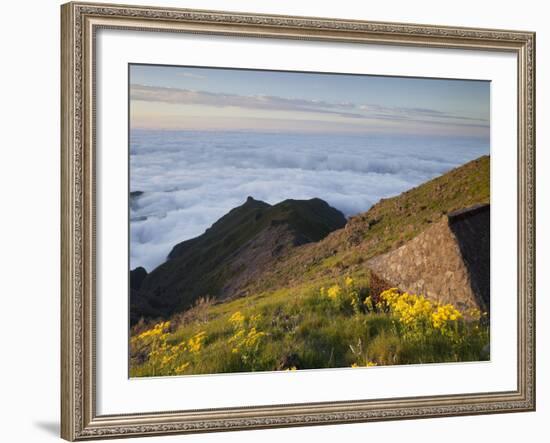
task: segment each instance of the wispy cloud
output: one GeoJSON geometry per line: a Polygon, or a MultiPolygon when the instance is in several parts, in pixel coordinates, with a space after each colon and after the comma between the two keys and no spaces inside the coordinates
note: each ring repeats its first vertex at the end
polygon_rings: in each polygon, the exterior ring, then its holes
{"type": "Polygon", "coordinates": [[[286,111],[323,114],[327,114],[345,118],[417,123],[424,123],[436,125],[468,126],[485,128],[489,126],[487,119],[470,116],[459,115],[432,109],[413,107],[400,107],[384,106],[376,104],[358,104],[347,102],[336,103],[320,100],[312,100],[265,95],[250,95],[250,96],[175,88],[131,84],[131,100],[173,104],[196,105],[219,107],[237,107],[241,108],[271,111],[286,111]]]}
{"type": "Polygon", "coordinates": [[[359,113],[348,112],[349,109],[355,109],[355,105],[346,103],[336,104],[323,101],[298,99],[264,95],[248,96],[184,89],[131,84],[131,99],[144,101],[191,105],[203,105],[219,107],[239,107],[243,108],[280,111],[295,111],[333,114],[346,117],[360,118],[364,116],[359,113]]]}
{"type": "Polygon", "coordinates": [[[207,79],[208,78],[204,75],[197,74],[185,71],[181,71],[183,72],[179,72],[176,74],[180,77],[182,77],[194,79],[203,80],[207,79]]]}
{"type": "Polygon", "coordinates": [[[416,119],[420,117],[429,118],[461,120],[480,122],[487,122],[487,119],[467,116],[462,116],[450,113],[432,109],[413,107],[392,107],[373,104],[367,105],[360,105],[359,109],[368,112],[381,118],[386,117],[396,119],[416,119]]]}

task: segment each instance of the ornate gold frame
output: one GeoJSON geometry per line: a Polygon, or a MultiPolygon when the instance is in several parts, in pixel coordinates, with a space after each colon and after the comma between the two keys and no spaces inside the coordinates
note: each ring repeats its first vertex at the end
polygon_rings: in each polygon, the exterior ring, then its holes
{"type": "Polygon", "coordinates": [[[312,18],[100,4],[68,3],[61,7],[62,29],[61,49],[62,97],[61,131],[62,147],[62,218],[61,385],[61,436],[70,441],[110,437],[137,436],[373,421],[523,411],[533,411],[535,407],[535,33],[526,32],[312,18]],[[343,42],[370,43],[511,52],[517,55],[518,65],[518,362],[518,382],[516,391],[376,400],[332,402],[137,414],[98,416],[95,410],[95,360],[94,337],[95,258],[94,81],[94,38],[96,30],[101,28],[192,33],[343,42]]]}

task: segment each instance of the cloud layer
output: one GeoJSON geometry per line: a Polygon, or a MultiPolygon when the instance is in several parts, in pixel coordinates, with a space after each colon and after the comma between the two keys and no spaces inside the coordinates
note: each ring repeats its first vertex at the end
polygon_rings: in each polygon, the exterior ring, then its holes
{"type": "Polygon", "coordinates": [[[472,138],[336,135],[238,133],[234,132],[152,131],[134,130],[131,135],[130,160],[130,191],[143,191],[142,195],[135,199],[131,209],[130,238],[130,267],[142,266],[150,270],[162,263],[170,250],[176,243],[199,235],[214,222],[232,208],[243,203],[248,195],[273,204],[288,198],[303,199],[319,197],[349,216],[366,210],[381,198],[395,195],[481,155],[489,153],[488,140],[472,138]]]}

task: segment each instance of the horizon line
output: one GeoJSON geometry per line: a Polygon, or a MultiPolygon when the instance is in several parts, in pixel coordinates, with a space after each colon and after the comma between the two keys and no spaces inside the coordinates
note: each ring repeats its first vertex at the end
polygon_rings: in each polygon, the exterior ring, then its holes
{"type": "Polygon", "coordinates": [[[191,132],[200,133],[247,133],[264,134],[285,135],[289,134],[310,135],[338,135],[361,136],[383,136],[406,137],[426,137],[449,138],[465,138],[486,139],[490,140],[490,134],[485,135],[451,134],[423,133],[408,133],[404,132],[395,133],[380,131],[328,131],[306,130],[296,130],[290,129],[282,131],[273,129],[247,129],[243,128],[239,129],[217,128],[202,128],[198,129],[184,128],[166,128],[130,127],[128,133],[139,131],[146,132],[191,132]]]}

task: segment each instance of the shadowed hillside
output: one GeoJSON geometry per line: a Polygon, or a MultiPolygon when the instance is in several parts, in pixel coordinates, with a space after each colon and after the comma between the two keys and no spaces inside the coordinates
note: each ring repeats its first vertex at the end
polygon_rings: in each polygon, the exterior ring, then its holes
{"type": "Polygon", "coordinates": [[[344,226],[346,222],[344,215],[320,199],[301,200],[286,200],[273,206],[249,197],[244,204],[232,210],[216,222],[200,236],[175,245],[170,253],[166,262],[144,277],[135,275],[138,270],[131,271],[131,279],[140,281],[139,288],[133,286],[131,301],[132,323],[141,317],[165,317],[188,307],[198,298],[208,296],[222,299],[231,295],[273,263],[290,249],[307,243],[319,241],[331,232],[344,226]]]}

